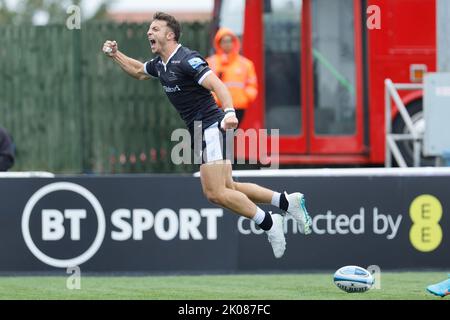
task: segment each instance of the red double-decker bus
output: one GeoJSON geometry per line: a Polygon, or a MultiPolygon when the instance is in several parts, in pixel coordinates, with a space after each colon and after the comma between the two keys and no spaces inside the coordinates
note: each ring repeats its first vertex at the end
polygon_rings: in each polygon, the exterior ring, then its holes
{"type": "MultiPolygon", "coordinates": [[[[384,80],[390,78],[395,83],[420,82],[424,72],[436,71],[436,0],[220,0],[216,0],[214,14],[215,30],[221,26],[230,28],[241,37],[243,45],[242,54],[254,62],[259,78],[259,94],[257,100],[247,111],[241,125],[242,129],[280,129],[280,163],[288,165],[381,165],[385,159],[384,80]]],[[[414,125],[423,130],[422,91],[411,91],[400,95],[411,114],[414,125]]],[[[404,142],[399,145],[407,162],[412,163],[412,143],[404,142]]],[[[394,112],[392,116],[394,131],[401,132],[406,130],[402,119],[394,112]]]]}

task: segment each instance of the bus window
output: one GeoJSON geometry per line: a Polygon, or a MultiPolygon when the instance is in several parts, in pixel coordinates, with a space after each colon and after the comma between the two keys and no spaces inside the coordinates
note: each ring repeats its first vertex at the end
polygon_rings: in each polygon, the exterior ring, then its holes
{"type": "Polygon", "coordinates": [[[230,29],[240,38],[242,38],[244,27],[245,4],[245,0],[223,0],[221,4],[219,27],[225,27],[230,29]]]}
{"type": "Polygon", "coordinates": [[[302,6],[302,0],[266,0],[264,8],[264,33],[265,37],[264,41],[265,57],[265,77],[266,125],[266,129],[280,129],[280,135],[301,135],[301,87],[300,83],[301,79],[300,56],[301,56],[300,21],[302,6]]]}
{"type": "Polygon", "coordinates": [[[350,135],[355,133],[356,121],[355,117],[356,105],[356,98],[355,85],[356,81],[355,60],[355,44],[353,0],[332,1],[328,0],[312,0],[313,47],[314,65],[315,133],[322,135],[350,135]]]}

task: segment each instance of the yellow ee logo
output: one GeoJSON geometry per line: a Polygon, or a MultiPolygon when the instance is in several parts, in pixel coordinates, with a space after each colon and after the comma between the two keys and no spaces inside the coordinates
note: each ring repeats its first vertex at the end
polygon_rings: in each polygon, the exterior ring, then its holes
{"type": "Polygon", "coordinates": [[[441,243],[443,235],[442,229],[439,223],[441,219],[443,212],[442,206],[439,200],[435,196],[429,195],[421,195],[414,199],[409,209],[411,220],[412,218],[413,224],[410,233],[410,240],[412,244],[418,251],[425,252],[430,252],[438,248],[441,243]]]}

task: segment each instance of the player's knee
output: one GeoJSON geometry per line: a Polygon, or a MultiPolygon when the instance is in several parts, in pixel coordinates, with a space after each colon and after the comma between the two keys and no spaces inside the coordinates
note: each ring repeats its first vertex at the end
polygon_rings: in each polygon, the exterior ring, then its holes
{"type": "Polygon", "coordinates": [[[217,205],[221,205],[223,202],[223,197],[221,193],[216,191],[217,190],[208,190],[204,191],[204,193],[205,197],[212,203],[217,205]]]}
{"type": "Polygon", "coordinates": [[[234,190],[237,190],[236,185],[236,183],[234,181],[230,181],[226,183],[226,188],[234,190]]]}
{"type": "Polygon", "coordinates": [[[241,189],[239,188],[241,184],[237,182],[234,182],[233,180],[232,186],[234,190],[238,190],[238,191],[241,189]]]}

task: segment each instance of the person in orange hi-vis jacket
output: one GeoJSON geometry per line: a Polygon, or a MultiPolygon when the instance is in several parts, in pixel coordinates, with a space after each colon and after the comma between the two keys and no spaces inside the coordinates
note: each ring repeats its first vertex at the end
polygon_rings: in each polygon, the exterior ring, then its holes
{"type": "MultiPolygon", "coordinates": [[[[215,36],[214,42],[215,54],[206,59],[210,67],[228,88],[231,94],[239,123],[241,123],[245,111],[255,100],[258,93],[257,78],[253,62],[239,54],[241,45],[239,38],[230,29],[224,28],[220,28],[215,36]]],[[[221,106],[221,103],[214,94],[217,103],[221,106]]]]}

